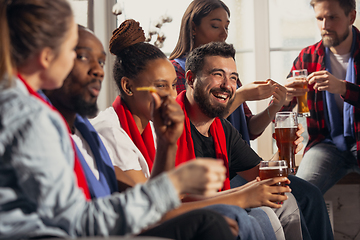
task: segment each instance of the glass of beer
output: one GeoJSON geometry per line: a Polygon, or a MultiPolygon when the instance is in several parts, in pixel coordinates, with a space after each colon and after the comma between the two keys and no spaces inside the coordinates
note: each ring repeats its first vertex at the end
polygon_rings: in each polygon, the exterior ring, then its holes
{"type": "MultiPolygon", "coordinates": [[[[278,177],[287,177],[288,175],[288,166],[286,161],[284,160],[277,160],[273,161],[262,161],[260,162],[259,171],[259,176],[261,180],[278,177]]],[[[275,184],[275,185],[280,186],[285,186],[285,183],[280,183],[280,182],[275,184]]],[[[284,195],[284,192],[280,194],[284,195]]]]}
{"type": "MultiPolygon", "coordinates": [[[[309,117],[310,115],[309,106],[308,108],[307,99],[307,91],[304,95],[300,96],[297,97],[298,107],[298,116],[303,117],[309,117]]],[[[307,69],[303,69],[299,70],[294,70],[292,71],[292,75],[293,77],[304,78],[305,78],[305,80],[308,75],[307,69]]],[[[299,87],[306,89],[308,87],[307,84],[303,84],[299,87]]]]}
{"type": "Polygon", "coordinates": [[[285,160],[289,169],[289,174],[296,174],[295,157],[295,152],[296,146],[294,142],[297,138],[296,134],[298,125],[297,114],[296,112],[277,112],[275,118],[275,134],[276,142],[279,152],[279,160],[285,160]]]}

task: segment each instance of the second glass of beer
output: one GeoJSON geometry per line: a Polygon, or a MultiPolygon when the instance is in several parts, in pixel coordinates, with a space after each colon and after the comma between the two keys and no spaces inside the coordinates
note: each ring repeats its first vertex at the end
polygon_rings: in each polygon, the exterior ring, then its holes
{"type": "Polygon", "coordinates": [[[296,174],[295,156],[295,152],[296,146],[294,142],[297,138],[296,134],[298,125],[297,114],[296,112],[277,112],[275,119],[275,132],[276,142],[279,152],[279,160],[286,160],[289,170],[289,174],[296,174]]]}
{"type": "MultiPolygon", "coordinates": [[[[298,107],[298,116],[305,117],[309,117],[310,115],[309,106],[308,108],[307,99],[307,91],[304,95],[300,96],[297,97],[298,107]]],[[[308,75],[307,69],[302,69],[300,70],[293,70],[292,73],[293,77],[301,78],[306,79],[306,78],[308,75]]],[[[299,87],[306,89],[308,86],[307,84],[303,84],[299,87]]]]}
{"type": "MultiPolygon", "coordinates": [[[[262,161],[260,162],[259,171],[259,176],[261,180],[278,177],[287,177],[288,175],[288,167],[287,162],[283,160],[278,160],[280,161],[262,161]]],[[[280,186],[285,186],[285,183],[280,182],[275,184],[275,185],[280,186]]],[[[282,204],[282,202],[278,202],[278,204],[282,204]]],[[[282,196],[285,193],[281,193],[282,196]]]]}

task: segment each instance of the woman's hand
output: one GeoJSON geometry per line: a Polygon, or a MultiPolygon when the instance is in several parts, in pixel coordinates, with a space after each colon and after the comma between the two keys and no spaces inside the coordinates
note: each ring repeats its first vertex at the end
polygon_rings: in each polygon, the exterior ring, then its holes
{"type": "Polygon", "coordinates": [[[175,144],[183,132],[184,123],[184,113],[180,106],[172,96],[168,95],[161,96],[159,91],[158,93],[151,93],[153,97],[152,110],[152,121],[153,121],[158,140],[162,143],[167,144],[175,144]]]}
{"type": "Polygon", "coordinates": [[[236,95],[240,96],[242,97],[244,101],[249,101],[262,100],[268,98],[274,94],[276,86],[276,82],[270,79],[269,79],[265,81],[255,81],[248,84],[242,86],[236,90],[236,95]]]}
{"type": "Polygon", "coordinates": [[[274,82],[275,89],[273,94],[272,103],[273,105],[277,106],[278,111],[280,109],[281,109],[284,104],[286,100],[287,92],[286,88],[280,84],[274,82]]]}

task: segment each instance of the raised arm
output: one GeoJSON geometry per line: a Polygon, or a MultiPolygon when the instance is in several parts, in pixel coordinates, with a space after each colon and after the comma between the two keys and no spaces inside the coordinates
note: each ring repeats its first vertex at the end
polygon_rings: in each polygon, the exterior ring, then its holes
{"type": "Polygon", "coordinates": [[[251,118],[250,119],[248,123],[249,133],[252,135],[257,135],[261,134],[270,123],[271,123],[275,116],[277,112],[281,109],[284,104],[287,92],[285,87],[275,82],[274,83],[275,89],[274,91],[272,100],[269,106],[263,111],[262,112],[255,115],[251,118]]]}
{"type": "Polygon", "coordinates": [[[177,148],[177,141],[183,132],[184,122],[184,114],[179,104],[175,100],[174,98],[169,95],[161,96],[157,93],[152,93],[153,98],[152,109],[152,118],[156,134],[157,148],[153,167],[150,179],[165,171],[172,170],[175,166],[175,160],[177,148]]]}
{"type": "Polygon", "coordinates": [[[246,101],[250,101],[261,100],[265,99],[273,95],[275,88],[274,84],[275,82],[270,79],[269,79],[265,81],[255,81],[245,85],[241,85],[236,91],[235,99],[230,109],[229,113],[226,117],[236,110],[238,107],[246,101]]]}
{"type": "MultiPolygon", "coordinates": [[[[19,145],[1,142],[6,149],[12,149],[13,154],[8,160],[13,165],[12,170],[17,178],[17,191],[27,203],[22,206],[35,215],[34,219],[53,227],[57,227],[63,233],[70,236],[103,235],[121,235],[129,233],[134,234],[155,223],[168,211],[180,205],[179,195],[185,193],[212,195],[221,187],[225,177],[225,169],[222,164],[215,161],[196,161],[190,162],[168,173],[161,174],[157,177],[143,184],[139,184],[123,193],[113,195],[107,198],[103,198],[92,201],[86,201],[83,193],[77,186],[73,166],[73,154],[67,131],[54,116],[48,117],[33,111],[33,121],[28,121],[30,113],[24,119],[24,124],[33,123],[27,126],[24,138],[19,138],[19,145]],[[44,128],[44,126],[52,126],[54,120],[61,129],[51,128],[44,128]],[[29,207],[33,205],[37,207],[29,207]]],[[[1,219],[8,218],[12,212],[21,210],[21,205],[17,205],[16,208],[0,212],[1,219]]]]}
{"type": "Polygon", "coordinates": [[[278,182],[284,182],[289,185],[289,180],[286,178],[275,178],[273,179],[268,179],[263,181],[259,181],[259,179],[254,180],[240,187],[226,191],[220,192],[215,195],[216,196],[205,198],[198,198],[200,199],[184,203],[179,207],[169,212],[164,216],[162,220],[166,220],[173,217],[177,216],[188,211],[200,208],[217,204],[226,204],[238,206],[242,208],[252,208],[257,207],[266,206],[274,208],[280,208],[282,204],[277,204],[277,202],[285,201],[287,197],[283,195],[279,195],[279,193],[286,192],[290,192],[291,190],[288,186],[284,187],[276,186],[270,186],[278,182]]]}

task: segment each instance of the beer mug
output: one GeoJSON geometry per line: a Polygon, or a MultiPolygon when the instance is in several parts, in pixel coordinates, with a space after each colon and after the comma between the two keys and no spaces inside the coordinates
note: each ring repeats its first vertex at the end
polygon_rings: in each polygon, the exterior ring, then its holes
{"type": "Polygon", "coordinates": [[[296,146],[294,142],[297,138],[296,134],[298,125],[297,114],[296,112],[277,112],[275,118],[275,134],[276,142],[279,152],[279,160],[285,160],[289,169],[289,174],[294,174],[294,176],[296,172],[295,159],[295,152],[296,146]]]}
{"type": "MultiPolygon", "coordinates": [[[[259,176],[261,180],[278,177],[287,177],[288,175],[288,166],[286,161],[284,160],[278,160],[274,161],[262,161],[260,162],[259,171],[259,176]]],[[[284,183],[279,182],[274,185],[281,186],[285,186],[285,183],[284,183]]],[[[282,196],[285,193],[281,193],[282,196]]],[[[282,204],[282,201],[281,203],[278,204],[282,204]]]]}
{"type": "MultiPolygon", "coordinates": [[[[300,96],[297,97],[298,107],[298,116],[303,117],[309,117],[310,115],[309,106],[308,108],[307,99],[307,91],[304,95],[300,96]]],[[[308,74],[307,69],[303,69],[299,70],[294,70],[292,71],[292,75],[293,77],[306,78],[308,74]]],[[[304,84],[299,87],[306,89],[308,87],[307,84],[304,84]]]]}

